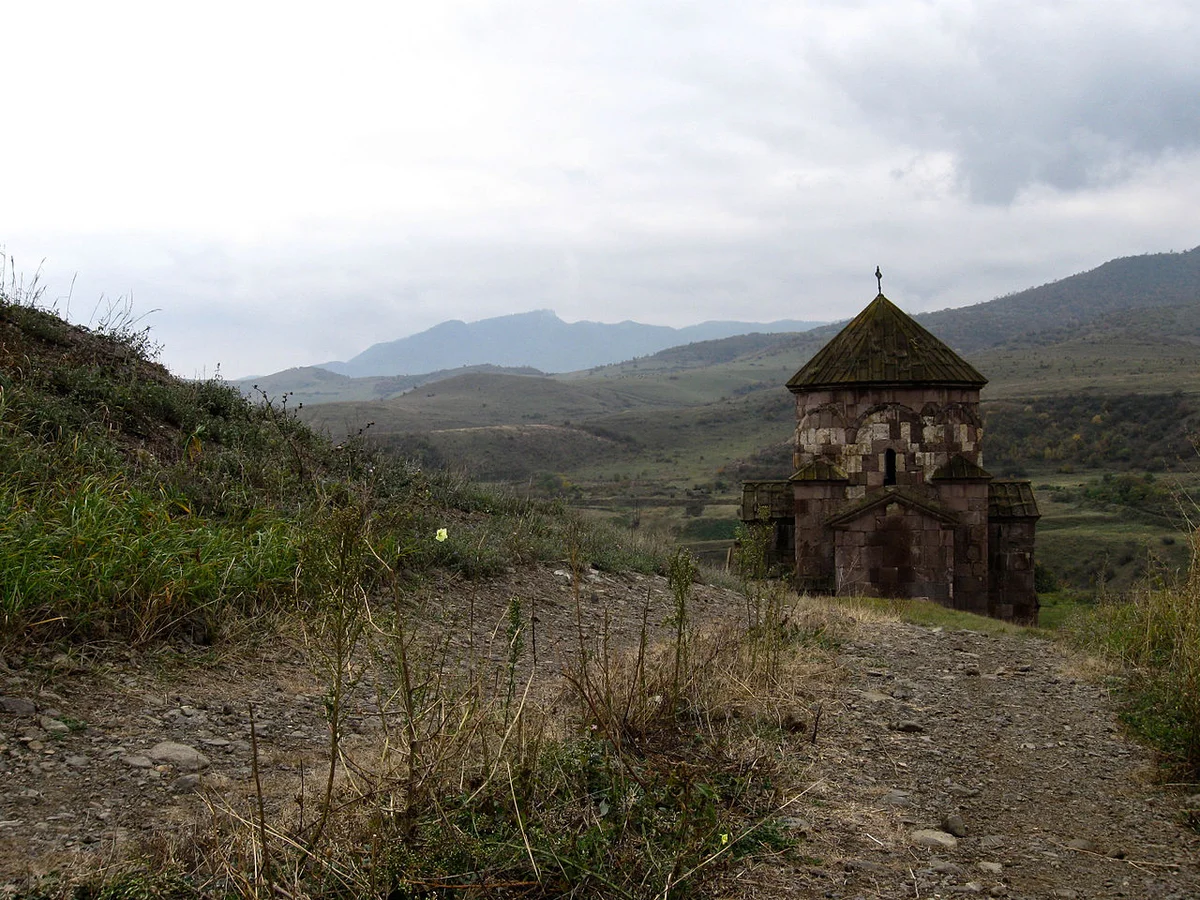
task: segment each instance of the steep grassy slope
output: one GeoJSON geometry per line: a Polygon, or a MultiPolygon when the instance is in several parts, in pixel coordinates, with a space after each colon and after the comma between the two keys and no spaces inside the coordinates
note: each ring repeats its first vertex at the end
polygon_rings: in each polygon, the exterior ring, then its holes
{"type": "MultiPolygon", "coordinates": [[[[99,334],[69,325],[28,299],[0,293],[0,641],[117,638],[145,641],[179,634],[209,642],[240,618],[316,603],[347,582],[369,589],[402,570],[412,577],[439,567],[474,576],[523,559],[565,556],[564,534],[576,525],[562,511],[479,490],[443,474],[422,472],[401,461],[374,459],[357,437],[334,446],[277,404],[251,404],[227,383],[180,381],[152,360],[153,347],[144,331],[99,334]],[[353,538],[361,549],[352,560],[335,551],[353,538]],[[449,529],[444,540],[434,540],[439,528],[449,529]]],[[[624,543],[583,536],[589,555],[636,568],[658,565],[642,556],[622,556],[624,543]]]]}

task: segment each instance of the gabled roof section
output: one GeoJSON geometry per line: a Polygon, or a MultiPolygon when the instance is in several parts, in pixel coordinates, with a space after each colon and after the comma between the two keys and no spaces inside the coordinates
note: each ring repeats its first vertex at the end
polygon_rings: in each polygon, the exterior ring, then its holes
{"type": "Polygon", "coordinates": [[[1026,481],[994,481],[989,486],[988,498],[989,502],[988,519],[1041,518],[1030,482],[1026,481]]]}
{"type": "Polygon", "coordinates": [[[981,467],[967,459],[960,454],[955,454],[943,465],[937,468],[932,476],[932,480],[990,480],[994,477],[981,467]]]}
{"type": "Polygon", "coordinates": [[[880,293],[869,305],[831,340],[786,384],[794,393],[828,387],[854,385],[938,384],[980,388],[988,382],[977,370],[880,293]]]}
{"type": "Polygon", "coordinates": [[[789,478],[789,482],[810,481],[831,481],[836,482],[849,480],[847,474],[838,466],[824,459],[819,458],[801,467],[789,478]]]}
{"type": "Polygon", "coordinates": [[[881,490],[871,493],[841,509],[825,521],[826,526],[835,528],[844,527],[865,513],[881,506],[896,502],[907,508],[916,510],[946,525],[956,524],[958,520],[954,514],[937,503],[900,487],[887,487],[881,490]]]}

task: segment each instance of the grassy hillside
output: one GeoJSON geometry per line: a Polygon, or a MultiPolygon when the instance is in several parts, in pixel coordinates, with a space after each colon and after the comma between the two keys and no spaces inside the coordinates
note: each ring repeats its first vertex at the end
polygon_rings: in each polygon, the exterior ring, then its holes
{"type": "MultiPolygon", "coordinates": [[[[326,595],[337,578],[350,577],[369,586],[401,569],[410,577],[439,568],[474,577],[522,559],[565,558],[564,534],[575,525],[561,511],[478,489],[448,476],[373,457],[357,435],[335,445],[306,426],[280,404],[254,404],[220,381],[184,382],[155,363],[147,333],[127,330],[101,334],[66,324],[27,297],[0,294],[0,641],[43,641],[118,638],[146,641],[177,635],[208,642],[238,621],[267,611],[302,608],[326,595]],[[353,537],[371,548],[367,556],[332,561],[326,549],[353,537]],[[439,528],[449,529],[446,541],[434,540],[439,528]]],[[[622,542],[584,540],[595,561],[646,568],[657,564],[641,556],[622,557],[622,542]]]]}
{"type": "Polygon", "coordinates": [[[1162,307],[1194,307],[1200,300],[1200,251],[1199,247],[1186,252],[1153,254],[1115,259],[1089,271],[977,305],[921,315],[918,320],[958,351],[968,354],[1024,336],[1064,329],[1076,329],[1116,312],[1127,310],[1150,310],[1162,307]]]}

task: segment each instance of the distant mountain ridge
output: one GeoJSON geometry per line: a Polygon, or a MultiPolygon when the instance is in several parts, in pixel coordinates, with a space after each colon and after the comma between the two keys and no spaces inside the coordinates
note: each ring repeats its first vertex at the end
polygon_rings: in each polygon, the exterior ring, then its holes
{"type": "Polygon", "coordinates": [[[1186,306],[1200,302],[1200,247],[1183,252],[1149,254],[1113,259],[1091,270],[979,304],[915,315],[916,320],[960,353],[970,353],[1034,335],[1080,327],[1133,310],[1186,306]]]}
{"type": "Polygon", "coordinates": [[[578,371],[645,356],[680,345],[753,333],[803,332],[825,323],[788,320],[765,323],[711,321],[681,328],[647,325],[629,321],[613,324],[584,321],[566,324],[550,309],[491,318],[475,322],[447,321],[412,336],[373,345],[350,360],[322,363],[318,368],[353,377],[410,375],[487,364],[504,367],[532,367],[547,373],[578,371]]]}

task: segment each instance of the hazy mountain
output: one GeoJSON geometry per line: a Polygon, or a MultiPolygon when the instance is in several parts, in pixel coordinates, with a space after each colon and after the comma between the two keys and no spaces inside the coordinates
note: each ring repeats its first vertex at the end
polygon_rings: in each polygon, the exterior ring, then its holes
{"type": "Polygon", "coordinates": [[[823,323],[799,321],[779,321],[765,324],[727,321],[706,323],[682,328],[645,325],[630,321],[614,324],[590,322],[564,323],[553,311],[543,310],[481,320],[473,323],[449,321],[412,336],[373,345],[348,361],[324,363],[320,368],[355,377],[414,374],[484,364],[511,367],[528,366],[547,372],[571,372],[648,355],[673,346],[757,332],[768,333],[805,331],[823,323]]]}

